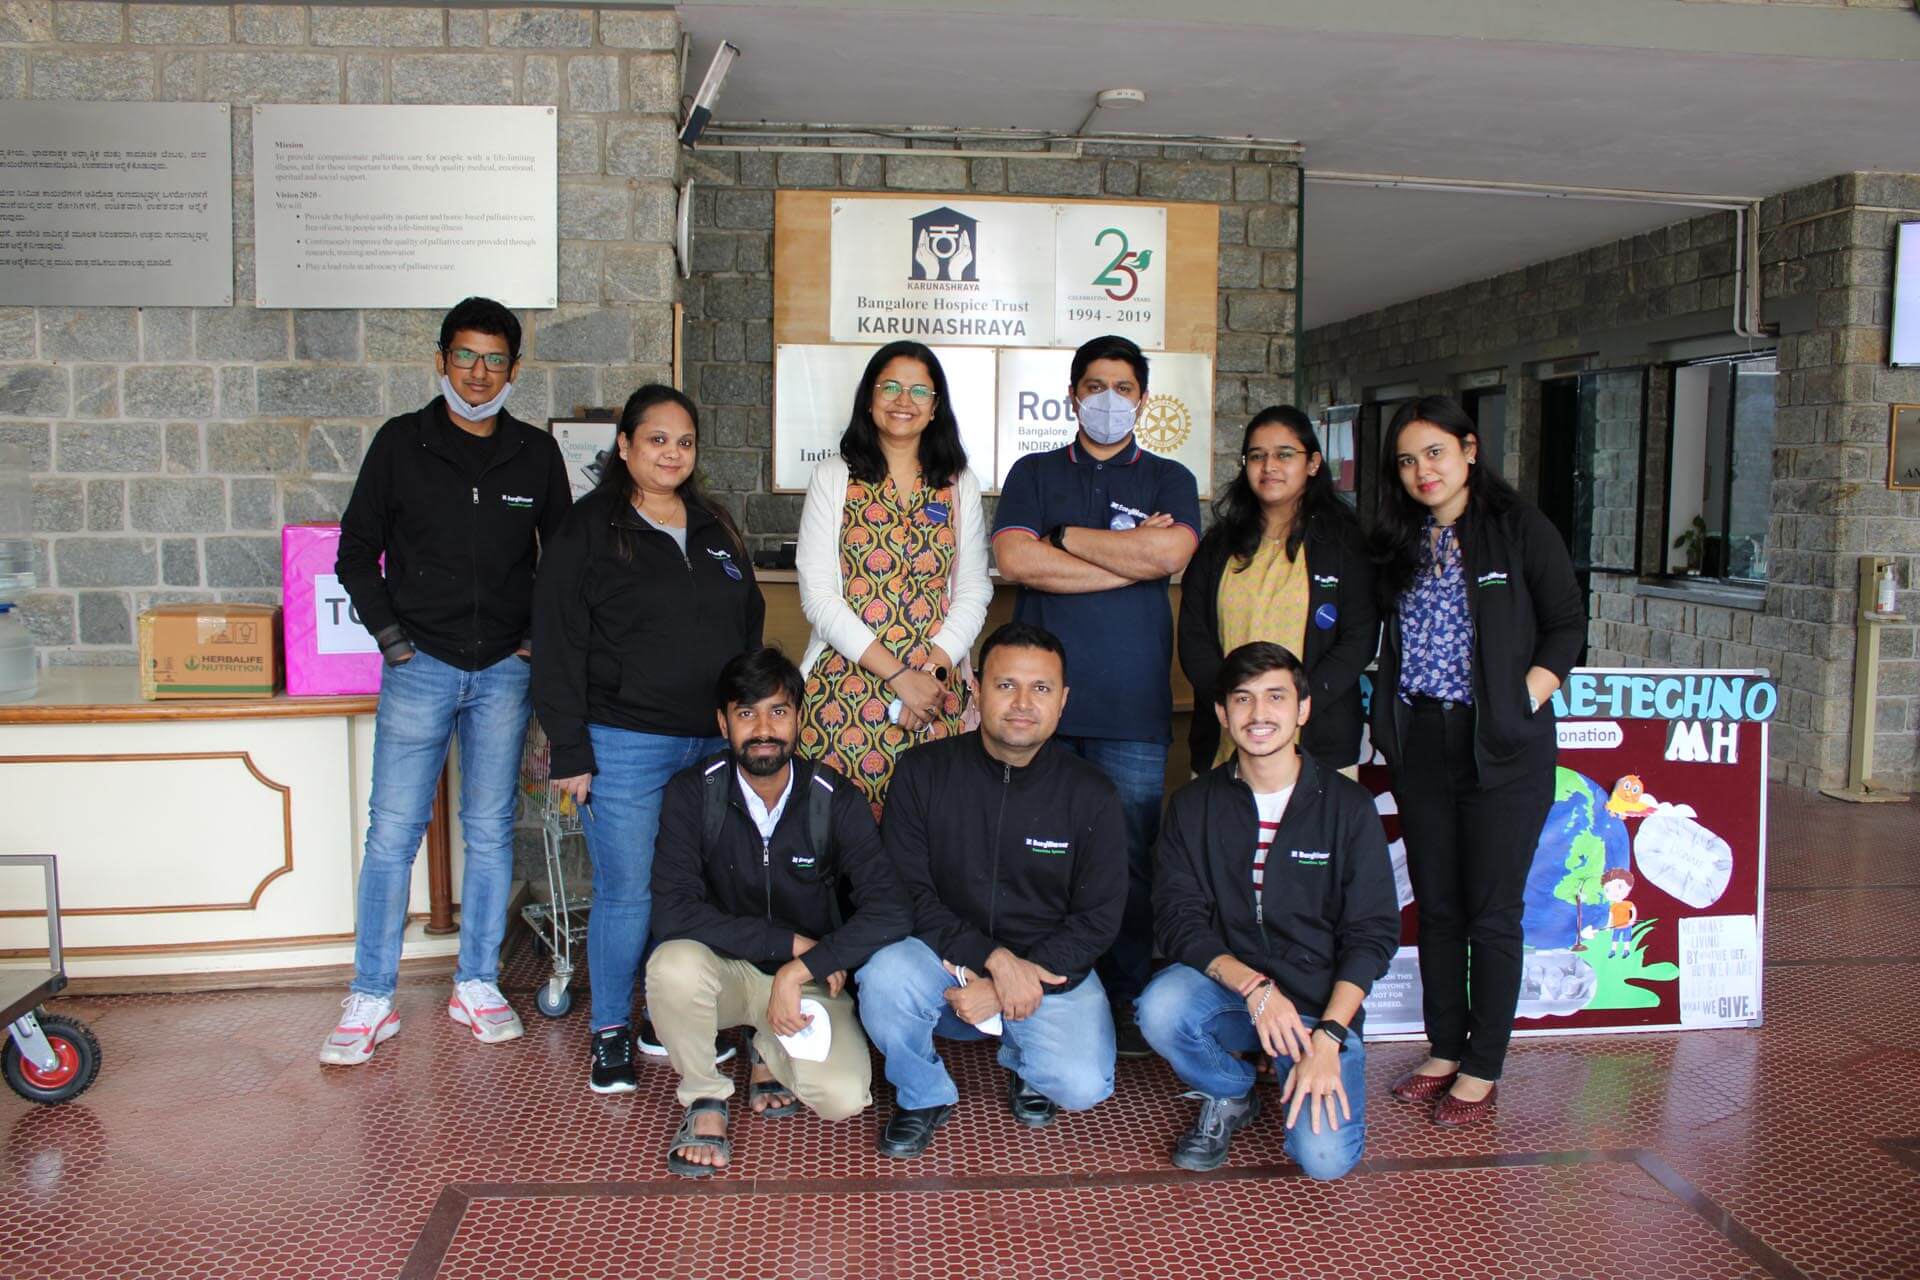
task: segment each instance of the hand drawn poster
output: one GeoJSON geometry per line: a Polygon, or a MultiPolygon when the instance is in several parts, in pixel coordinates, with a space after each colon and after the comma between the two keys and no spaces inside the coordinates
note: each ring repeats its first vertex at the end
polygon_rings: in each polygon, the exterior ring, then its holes
{"type": "MultiPolygon", "coordinates": [[[[1523,969],[1516,1035],[1757,1025],[1761,1022],[1760,946],[1765,865],[1768,721],[1778,708],[1778,691],[1764,672],[1737,670],[1576,670],[1553,700],[1560,746],[1551,805],[1524,888],[1523,969]]],[[[1360,772],[1385,823],[1402,910],[1402,949],[1368,1004],[1368,1035],[1417,1035],[1421,1030],[1417,916],[1388,768],[1366,743],[1360,772]]]]}

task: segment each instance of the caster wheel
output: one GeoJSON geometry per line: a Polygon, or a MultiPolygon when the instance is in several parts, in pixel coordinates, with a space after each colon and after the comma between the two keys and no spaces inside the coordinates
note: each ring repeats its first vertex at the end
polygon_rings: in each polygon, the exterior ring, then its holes
{"type": "Polygon", "coordinates": [[[0,1069],[10,1087],[24,1099],[49,1106],[65,1102],[81,1094],[94,1082],[101,1065],[101,1048],[91,1030],[79,1020],[59,1015],[40,1015],[37,1021],[54,1050],[59,1062],[47,1072],[23,1057],[17,1044],[9,1036],[0,1055],[0,1069]]]}
{"type": "Polygon", "coordinates": [[[536,995],[536,1007],[541,1014],[549,1018],[562,1018],[569,1012],[572,1004],[572,994],[569,988],[550,981],[540,988],[536,995]]]}

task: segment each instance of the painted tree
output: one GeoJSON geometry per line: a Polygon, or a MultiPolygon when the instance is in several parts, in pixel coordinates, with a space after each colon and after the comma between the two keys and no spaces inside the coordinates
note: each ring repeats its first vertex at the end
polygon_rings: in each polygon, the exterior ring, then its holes
{"type": "Polygon", "coordinates": [[[1573,952],[1586,951],[1581,935],[1584,902],[1602,900],[1602,879],[1605,870],[1606,846],[1600,837],[1589,828],[1578,833],[1569,842],[1569,852],[1563,864],[1566,873],[1555,887],[1554,897],[1575,907],[1573,952]]]}

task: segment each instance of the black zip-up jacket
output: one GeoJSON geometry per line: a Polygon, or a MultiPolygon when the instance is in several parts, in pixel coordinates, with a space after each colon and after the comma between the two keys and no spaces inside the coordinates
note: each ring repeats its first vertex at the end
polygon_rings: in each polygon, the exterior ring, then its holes
{"type": "Polygon", "coordinates": [[[1063,991],[1077,987],[1118,934],[1128,881],[1126,833],[1116,790],[1102,772],[1056,742],[1045,743],[1029,765],[1019,769],[990,757],[977,732],[920,745],[900,758],[889,787],[884,822],[885,843],[913,908],[913,932],[944,960],[984,973],[988,956],[999,946],[1068,980],[1063,991]]]}
{"type": "MultiPolygon", "coordinates": [[[[1336,768],[1358,761],[1363,717],[1358,679],[1378,649],[1379,627],[1372,568],[1358,522],[1311,521],[1303,545],[1310,581],[1304,652],[1299,655],[1309,675],[1312,713],[1301,734],[1303,748],[1336,768]],[[1322,610],[1331,611],[1331,626],[1319,626],[1322,610]]],[[[1217,675],[1225,657],[1219,631],[1218,591],[1222,577],[1235,564],[1217,525],[1201,543],[1183,575],[1178,630],[1179,661],[1195,692],[1188,747],[1194,772],[1210,770],[1222,731],[1213,710],[1217,675]]]]}
{"type": "Polygon", "coordinates": [[[669,736],[710,736],[716,732],[713,693],[718,672],[734,655],[761,644],[765,607],[750,561],[714,515],[687,502],[687,551],[684,557],[673,536],[647,525],[619,494],[598,490],[581,499],[544,550],[535,599],[532,703],[551,744],[551,769],[556,778],[598,772],[587,728],[589,723],[669,736]]]}
{"type": "Polygon", "coordinates": [[[471,475],[440,397],[424,408],[385,422],[368,449],[342,520],[336,572],[363,624],[375,635],[397,622],[416,649],[466,671],[483,669],[517,651],[529,638],[537,544],[551,541],[572,503],[562,455],[550,435],[502,412],[497,416],[491,460],[477,479],[471,475]]]}
{"type": "MultiPolygon", "coordinates": [[[[1587,612],[1565,544],[1556,528],[1533,505],[1521,501],[1503,512],[1467,512],[1459,526],[1467,600],[1474,627],[1473,684],[1475,721],[1474,750],[1480,785],[1491,788],[1538,769],[1552,770],[1557,754],[1555,719],[1550,700],[1531,713],[1525,675],[1532,666],[1544,667],[1564,682],[1585,643],[1587,612]]],[[[1381,602],[1386,624],[1370,712],[1373,743],[1396,769],[1411,706],[1398,696],[1403,643],[1396,602],[1381,602]]]]}
{"type": "MultiPolygon", "coordinates": [[[[1203,973],[1215,957],[1227,953],[1272,978],[1303,1015],[1320,1017],[1338,980],[1352,982],[1365,993],[1387,970],[1400,940],[1400,911],[1382,825],[1368,790],[1302,752],[1301,771],[1270,848],[1257,901],[1252,872],[1260,822],[1254,796],[1232,759],[1175,792],[1160,829],[1153,896],[1156,940],[1160,952],[1203,973]]],[[[1350,1024],[1359,1031],[1365,1011],[1350,1024]]]]}
{"type": "Polygon", "coordinates": [[[743,960],[772,975],[791,958],[796,933],[817,940],[802,958],[813,979],[821,981],[837,970],[854,971],[878,949],[908,935],[912,916],[863,795],[828,767],[794,757],[791,789],[770,841],[764,841],[746,809],[731,751],[724,751],[676,774],[666,785],[652,867],[653,931],[658,940],[693,939],[726,957],[743,960]],[[705,847],[702,828],[705,775],[715,769],[727,769],[728,806],[714,847],[705,847]],[[829,849],[813,851],[807,836],[809,789],[820,785],[833,790],[829,849]],[[837,899],[843,879],[849,885],[855,910],[840,923],[837,899]]]}

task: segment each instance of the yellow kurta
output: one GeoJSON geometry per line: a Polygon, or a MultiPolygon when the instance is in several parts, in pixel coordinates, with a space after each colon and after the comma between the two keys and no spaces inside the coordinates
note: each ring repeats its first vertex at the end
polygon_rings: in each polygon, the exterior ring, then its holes
{"type": "MultiPolygon", "coordinates": [[[[1220,579],[1217,598],[1220,644],[1223,655],[1248,642],[1263,641],[1279,643],[1304,661],[1304,643],[1308,618],[1310,582],[1304,543],[1296,560],[1289,561],[1285,553],[1285,540],[1264,539],[1244,570],[1236,571],[1238,560],[1230,557],[1220,579]]],[[[1223,732],[1213,764],[1224,763],[1235,751],[1231,739],[1223,732]]]]}

